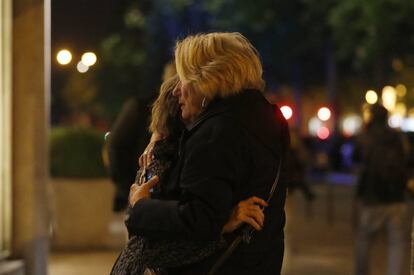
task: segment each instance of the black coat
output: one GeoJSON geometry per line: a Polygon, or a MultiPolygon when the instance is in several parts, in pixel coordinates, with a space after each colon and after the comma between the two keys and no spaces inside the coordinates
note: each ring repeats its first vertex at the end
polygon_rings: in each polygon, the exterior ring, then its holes
{"type": "MultiPolygon", "coordinates": [[[[127,225],[130,232],[152,238],[205,240],[217,238],[228,219],[232,208],[240,201],[253,196],[257,196],[266,199],[275,178],[279,161],[289,145],[289,137],[287,124],[278,108],[274,109],[266,100],[260,92],[247,90],[229,98],[213,101],[183,136],[179,152],[179,159],[167,187],[171,195],[169,200],[145,199],[139,201],[131,210],[127,225]]],[[[285,223],[284,208],[286,185],[284,170],[282,169],[281,179],[270,205],[265,211],[265,221],[264,228],[254,236],[250,245],[242,244],[220,270],[218,274],[279,274],[283,258],[284,239],[283,228],[285,223]]],[[[220,254],[219,253],[199,263],[169,270],[170,274],[206,274],[220,254]]]]}

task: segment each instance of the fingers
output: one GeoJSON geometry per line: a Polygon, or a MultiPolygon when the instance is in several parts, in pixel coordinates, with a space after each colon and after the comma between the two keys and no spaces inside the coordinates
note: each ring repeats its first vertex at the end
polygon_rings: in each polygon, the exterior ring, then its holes
{"type": "Polygon", "coordinates": [[[267,207],[268,205],[268,203],[264,200],[258,197],[254,196],[246,200],[241,202],[241,203],[252,204],[257,204],[263,207],[267,207]]]}
{"type": "MultiPolygon", "coordinates": [[[[264,214],[260,208],[258,207],[260,206],[255,206],[253,207],[240,209],[239,211],[238,218],[239,219],[242,221],[246,222],[246,220],[250,220],[249,221],[252,219],[261,227],[263,227],[265,218],[264,214]]],[[[254,225],[252,224],[251,224],[252,226],[254,225]]]]}
{"type": "Polygon", "coordinates": [[[262,228],[262,226],[253,218],[246,216],[244,217],[243,217],[242,221],[250,225],[258,231],[260,231],[262,228]]]}
{"type": "Polygon", "coordinates": [[[146,148],[139,158],[138,161],[140,167],[145,167],[145,168],[149,166],[154,158],[153,153],[154,146],[155,142],[150,142],[147,146],[146,148]]]}
{"type": "Polygon", "coordinates": [[[149,181],[145,182],[142,186],[144,186],[149,189],[153,188],[154,187],[158,184],[159,180],[159,177],[157,176],[152,177],[149,181]]]}

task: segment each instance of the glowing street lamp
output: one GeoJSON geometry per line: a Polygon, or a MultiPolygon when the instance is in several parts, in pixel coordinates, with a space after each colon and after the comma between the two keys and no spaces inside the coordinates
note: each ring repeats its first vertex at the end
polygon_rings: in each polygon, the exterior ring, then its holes
{"type": "Polygon", "coordinates": [[[285,105],[281,107],[280,108],[280,109],[285,119],[288,120],[292,117],[293,113],[292,108],[286,105],[285,105]]]}
{"type": "Polygon", "coordinates": [[[78,61],[77,68],[78,72],[82,73],[86,73],[88,71],[89,67],[90,66],[85,65],[81,60],[79,63],[78,61]]]}
{"type": "Polygon", "coordinates": [[[317,131],[317,135],[319,139],[324,140],[328,138],[330,134],[330,132],[328,128],[324,126],[320,127],[317,131]]]}
{"type": "Polygon", "coordinates": [[[91,52],[87,52],[83,54],[81,59],[82,63],[89,67],[95,64],[97,60],[95,53],[91,52]]]}
{"type": "Polygon", "coordinates": [[[378,99],[378,96],[376,92],[372,90],[368,90],[365,95],[366,102],[369,104],[373,104],[377,103],[378,99]]]}
{"type": "Polygon", "coordinates": [[[395,107],[396,103],[396,91],[394,87],[390,86],[386,86],[383,88],[382,95],[382,102],[384,107],[389,111],[393,111],[395,107]]]}
{"type": "Polygon", "coordinates": [[[70,51],[66,49],[62,49],[64,50],[60,50],[57,55],[56,58],[59,64],[64,65],[66,65],[70,63],[72,59],[72,55],[70,51]]]}
{"type": "Polygon", "coordinates": [[[328,107],[323,107],[318,110],[318,117],[320,120],[325,121],[329,120],[331,116],[331,112],[328,107]]]}

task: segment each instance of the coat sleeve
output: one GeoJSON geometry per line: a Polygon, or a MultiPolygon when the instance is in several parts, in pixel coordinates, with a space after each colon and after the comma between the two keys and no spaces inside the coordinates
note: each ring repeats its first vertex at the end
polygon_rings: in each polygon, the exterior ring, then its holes
{"type": "Polygon", "coordinates": [[[186,142],[186,153],[180,179],[180,186],[182,190],[179,200],[173,201],[167,201],[151,199],[140,200],[130,211],[126,224],[130,232],[145,236],[166,239],[183,239],[204,240],[216,238],[221,232],[222,228],[227,221],[231,210],[234,205],[237,191],[243,179],[242,175],[246,173],[246,158],[247,152],[242,141],[242,133],[237,133],[234,128],[215,126],[207,131],[200,129],[186,142]]]}

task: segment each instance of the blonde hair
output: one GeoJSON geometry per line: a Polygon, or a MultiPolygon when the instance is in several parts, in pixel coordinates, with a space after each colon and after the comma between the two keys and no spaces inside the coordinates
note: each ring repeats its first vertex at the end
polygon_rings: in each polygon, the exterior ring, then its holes
{"type": "Polygon", "coordinates": [[[176,133],[176,130],[181,126],[181,122],[179,118],[179,108],[178,99],[171,94],[178,84],[179,83],[179,79],[177,75],[176,75],[164,81],[161,86],[158,98],[155,101],[152,106],[152,111],[151,120],[150,124],[149,129],[151,133],[157,133],[165,137],[169,136],[176,133]]]}
{"type": "Polygon", "coordinates": [[[262,78],[262,67],[258,52],[246,38],[239,33],[218,33],[200,34],[186,37],[184,40],[177,42],[175,50],[175,59],[177,71],[181,82],[190,84],[194,89],[210,99],[217,97],[225,97],[239,92],[244,89],[249,89],[264,90],[264,81],[262,78]]]}

